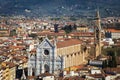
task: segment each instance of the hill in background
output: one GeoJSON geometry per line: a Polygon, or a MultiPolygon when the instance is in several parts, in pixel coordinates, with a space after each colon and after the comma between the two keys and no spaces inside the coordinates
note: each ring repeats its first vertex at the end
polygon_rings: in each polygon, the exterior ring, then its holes
{"type": "Polygon", "coordinates": [[[0,15],[10,16],[13,15],[22,15],[32,17],[49,16],[67,16],[65,15],[70,16],[93,16],[98,6],[100,11],[100,12],[102,16],[102,17],[111,16],[120,16],[120,5],[119,7],[120,3],[119,0],[0,0],[0,15]]]}

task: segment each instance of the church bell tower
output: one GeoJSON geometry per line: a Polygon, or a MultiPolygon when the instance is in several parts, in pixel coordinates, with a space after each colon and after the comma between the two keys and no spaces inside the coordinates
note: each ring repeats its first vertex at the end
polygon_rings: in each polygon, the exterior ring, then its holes
{"type": "Polygon", "coordinates": [[[95,26],[94,32],[95,34],[95,57],[99,56],[101,53],[101,23],[99,11],[98,9],[96,13],[95,26]]]}

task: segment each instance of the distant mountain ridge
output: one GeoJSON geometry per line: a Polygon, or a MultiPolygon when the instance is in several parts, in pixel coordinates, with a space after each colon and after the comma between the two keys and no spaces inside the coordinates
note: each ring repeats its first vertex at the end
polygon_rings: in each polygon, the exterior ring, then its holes
{"type": "Polygon", "coordinates": [[[100,11],[103,17],[106,16],[120,16],[120,5],[119,7],[120,3],[119,0],[0,0],[0,15],[23,15],[32,17],[47,16],[67,16],[65,15],[72,16],[76,15],[83,16],[90,16],[94,15],[95,9],[97,9],[98,6],[100,11]]]}

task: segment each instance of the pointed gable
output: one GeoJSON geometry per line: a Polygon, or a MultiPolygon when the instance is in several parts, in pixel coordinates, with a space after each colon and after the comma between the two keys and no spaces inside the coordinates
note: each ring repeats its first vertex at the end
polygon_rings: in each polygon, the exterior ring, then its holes
{"type": "Polygon", "coordinates": [[[52,47],[53,49],[54,46],[49,40],[47,37],[40,43],[41,44],[37,47],[41,48],[42,47],[43,48],[48,47],[48,48],[52,47]]]}

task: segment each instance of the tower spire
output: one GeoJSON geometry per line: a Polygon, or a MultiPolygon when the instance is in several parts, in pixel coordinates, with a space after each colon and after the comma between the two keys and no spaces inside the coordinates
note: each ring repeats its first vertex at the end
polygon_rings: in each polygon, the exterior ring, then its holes
{"type": "Polygon", "coordinates": [[[96,51],[95,55],[96,53],[96,57],[100,55],[101,53],[101,22],[100,18],[99,9],[97,9],[96,13],[96,17],[95,21],[96,21],[95,34],[95,38],[96,48],[98,49],[95,49],[99,51],[96,51]]]}
{"type": "Polygon", "coordinates": [[[99,9],[97,9],[96,16],[99,20],[100,18],[99,9]]]}

